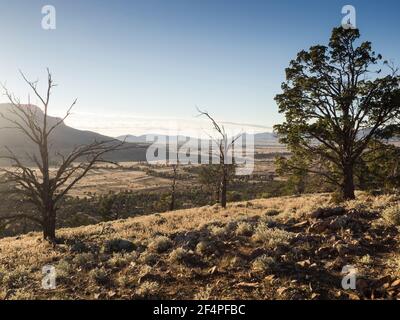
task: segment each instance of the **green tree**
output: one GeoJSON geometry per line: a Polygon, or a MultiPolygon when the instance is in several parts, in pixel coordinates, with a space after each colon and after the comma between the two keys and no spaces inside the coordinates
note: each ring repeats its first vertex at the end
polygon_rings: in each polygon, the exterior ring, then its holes
{"type": "MultiPolygon", "coordinates": [[[[373,51],[370,42],[357,43],[361,33],[355,29],[346,30],[340,27],[334,29],[328,46],[316,45],[307,50],[299,52],[296,59],[291,61],[286,71],[286,81],[282,85],[283,93],[276,96],[279,112],[284,114],[286,119],[284,123],[275,126],[275,130],[279,134],[281,142],[286,144],[292,153],[298,158],[302,156],[308,163],[308,171],[321,175],[340,188],[343,199],[355,199],[354,171],[359,160],[368,149],[368,146],[373,139],[378,139],[380,134],[389,128],[397,125],[400,111],[400,99],[399,78],[395,69],[390,67],[383,75],[382,67],[390,65],[373,51]]],[[[292,168],[296,168],[296,163],[288,163],[292,168]]]]}
{"type": "Polygon", "coordinates": [[[306,158],[302,158],[297,154],[296,154],[290,158],[280,157],[277,158],[275,163],[276,165],[276,173],[281,176],[287,177],[287,187],[291,193],[299,194],[303,194],[305,191],[309,176],[308,167],[306,158]]]}
{"type": "Polygon", "coordinates": [[[355,175],[361,189],[369,191],[394,192],[399,190],[400,186],[400,170],[399,166],[400,158],[400,149],[394,145],[386,143],[382,143],[381,141],[372,141],[369,146],[368,149],[360,159],[355,171],[355,175]]]}

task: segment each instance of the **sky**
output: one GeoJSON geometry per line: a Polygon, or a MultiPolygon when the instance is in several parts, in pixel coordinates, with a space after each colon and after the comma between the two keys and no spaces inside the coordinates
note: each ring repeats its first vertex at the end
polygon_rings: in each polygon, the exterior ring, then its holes
{"type": "MultiPolygon", "coordinates": [[[[178,130],[180,134],[192,134],[195,127],[205,125],[197,117],[196,107],[206,110],[219,121],[236,123],[235,127],[248,131],[271,131],[271,126],[283,121],[273,97],[279,93],[285,69],[298,52],[315,44],[327,44],[333,27],[339,26],[344,15],[340,12],[343,6],[350,4],[356,8],[357,27],[361,30],[362,39],[372,41],[375,49],[387,59],[400,63],[400,4],[398,0],[363,1],[265,0],[118,0],[110,1],[94,0],[0,0],[0,28],[2,32],[0,55],[0,81],[25,102],[29,91],[17,71],[22,70],[29,78],[40,81],[39,89],[44,89],[47,66],[51,71],[58,86],[53,91],[50,115],[61,116],[76,97],[78,102],[67,124],[80,129],[91,130],[112,136],[128,134],[169,133],[178,130]],[[56,10],[56,30],[42,29],[42,8],[51,4],[56,10]]],[[[0,102],[7,102],[2,95],[0,102]]]]}

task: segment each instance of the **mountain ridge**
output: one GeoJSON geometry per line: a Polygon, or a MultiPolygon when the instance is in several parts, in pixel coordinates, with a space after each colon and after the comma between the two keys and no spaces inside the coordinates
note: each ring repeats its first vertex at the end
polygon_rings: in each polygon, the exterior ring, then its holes
{"type": "MultiPolygon", "coordinates": [[[[148,143],[152,141],[154,137],[161,137],[166,139],[170,138],[176,139],[176,137],[184,139],[190,138],[197,139],[199,138],[189,136],[179,135],[173,135],[155,134],[151,133],[151,134],[136,135],[126,134],[128,135],[123,135],[116,137],[116,139],[132,143],[148,143]]],[[[254,141],[255,145],[269,145],[274,144],[272,145],[280,144],[278,136],[272,132],[262,132],[264,133],[251,134],[251,136],[254,136],[254,141]]]]}
{"type": "MultiPolygon", "coordinates": [[[[73,150],[76,146],[89,144],[95,141],[111,141],[116,139],[92,131],[80,130],[68,126],[62,121],[59,126],[52,132],[49,142],[49,147],[52,159],[55,160],[56,153],[67,154],[73,150]]],[[[29,161],[29,154],[37,154],[37,146],[20,130],[12,126],[10,121],[1,116],[0,117],[0,156],[4,156],[8,153],[6,147],[10,149],[13,153],[24,161],[29,161]]],[[[146,147],[142,145],[127,142],[124,150],[115,151],[105,156],[105,159],[117,161],[145,161],[146,147]]],[[[7,103],[0,103],[0,113],[11,120],[17,120],[16,114],[12,112],[12,105],[7,103]]],[[[43,121],[44,112],[38,107],[33,105],[25,107],[35,108],[34,113],[38,122],[43,121]]],[[[49,128],[63,119],[51,116],[47,116],[49,128]]],[[[1,163],[8,162],[3,160],[1,163]]]]}

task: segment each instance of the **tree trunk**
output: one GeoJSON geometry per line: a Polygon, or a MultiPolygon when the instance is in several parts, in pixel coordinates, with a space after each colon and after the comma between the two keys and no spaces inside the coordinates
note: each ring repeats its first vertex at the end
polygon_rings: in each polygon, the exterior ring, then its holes
{"type": "Polygon", "coordinates": [[[171,199],[169,207],[169,211],[174,211],[175,209],[175,192],[172,192],[171,197],[171,199]]]}
{"type": "Polygon", "coordinates": [[[342,192],[342,196],[344,200],[351,200],[355,199],[355,190],[353,172],[353,165],[346,165],[343,169],[343,177],[342,192]]]}
{"type": "Polygon", "coordinates": [[[173,179],[171,187],[171,199],[169,207],[169,211],[173,211],[175,210],[175,206],[176,190],[177,171],[177,165],[173,165],[173,179]]]}
{"type": "Polygon", "coordinates": [[[216,197],[212,199],[213,204],[217,204],[216,203],[220,202],[221,186],[220,182],[216,187],[216,191],[214,197],[216,197]]]}
{"type": "Polygon", "coordinates": [[[221,185],[221,201],[220,203],[222,208],[226,208],[227,198],[227,174],[226,165],[223,165],[223,171],[221,185]]]}
{"type": "Polygon", "coordinates": [[[171,194],[171,198],[169,207],[169,211],[174,211],[175,209],[175,182],[174,185],[172,187],[171,194]]]}
{"type": "Polygon", "coordinates": [[[43,223],[43,235],[44,239],[54,243],[55,241],[56,243],[56,237],[55,233],[56,229],[56,213],[53,209],[52,211],[47,212],[44,214],[43,223]]]}

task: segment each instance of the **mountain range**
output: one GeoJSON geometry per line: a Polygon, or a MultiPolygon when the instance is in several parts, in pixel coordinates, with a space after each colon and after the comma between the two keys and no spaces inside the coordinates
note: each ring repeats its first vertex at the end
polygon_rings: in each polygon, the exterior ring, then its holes
{"type": "MultiPolygon", "coordinates": [[[[89,144],[95,141],[108,141],[114,139],[110,137],[99,134],[95,132],[78,130],[68,126],[63,121],[52,133],[50,137],[49,146],[52,161],[57,159],[56,153],[67,155],[76,146],[89,144]]],[[[9,148],[14,154],[24,161],[29,161],[29,154],[37,154],[37,148],[33,142],[23,134],[21,130],[14,128],[10,121],[0,116],[0,156],[8,153],[5,147],[9,148]]],[[[115,151],[105,156],[105,159],[117,161],[144,161],[145,157],[147,146],[143,144],[126,142],[124,150],[115,151]]],[[[0,104],[0,114],[13,120],[17,120],[17,116],[12,112],[10,104],[0,104]]],[[[44,115],[42,110],[35,106],[28,106],[34,109],[36,119],[40,124],[43,119],[44,115]]],[[[47,120],[49,127],[62,120],[55,117],[48,116],[47,120]]],[[[9,163],[3,160],[0,164],[9,163]]]]}
{"type": "MultiPolygon", "coordinates": [[[[181,141],[191,137],[187,137],[182,135],[175,136],[159,134],[147,134],[145,135],[141,135],[137,136],[133,135],[125,135],[117,137],[117,139],[131,143],[146,143],[153,141],[155,137],[157,137],[167,141],[178,138],[180,142],[181,141]]],[[[250,135],[253,136],[255,145],[259,146],[263,146],[278,145],[279,143],[277,135],[273,133],[268,132],[254,134],[250,135]]]]}
{"type": "MultiPolygon", "coordinates": [[[[90,144],[95,141],[108,141],[113,139],[113,138],[90,131],[79,130],[71,127],[62,122],[50,135],[49,145],[51,160],[57,161],[57,154],[67,155],[71,151],[77,146],[90,144]]],[[[10,121],[0,116],[0,157],[8,154],[7,147],[22,161],[30,162],[30,155],[37,154],[37,146],[20,130],[14,127],[10,121]]],[[[112,152],[105,156],[105,159],[116,161],[142,161],[146,160],[146,151],[148,146],[153,140],[155,136],[172,139],[172,136],[161,135],[157,134],[149,134],[137,136],[132,135],[120,136],[115,139],[125,141],[125,149],[112,152]]],[[[275,134],[267,132],[254,134],[254,140],[256,145],[274,145],[278,144],[278,140],[275,134]]],[[[12,106],[4,103],[0,105],[0,114],[2,114],[7,118],[14,120],[18,120],[17,115],[12,112],[12,106]]],[[[31,105],[26,107],[34,108],[35,117],[38,123],[42,123],[44,115],[43,111],[39,108],[31,105]]],[[[61,119],[56,117],[48,116],[48,123],[49,127],[59,122],[61,119]]],[[[0,159],[0,165],[10,165],[9,161],[0,159]]],[[[184,140],[188,137],[182,136],[178,137],[184,140]]]]}

